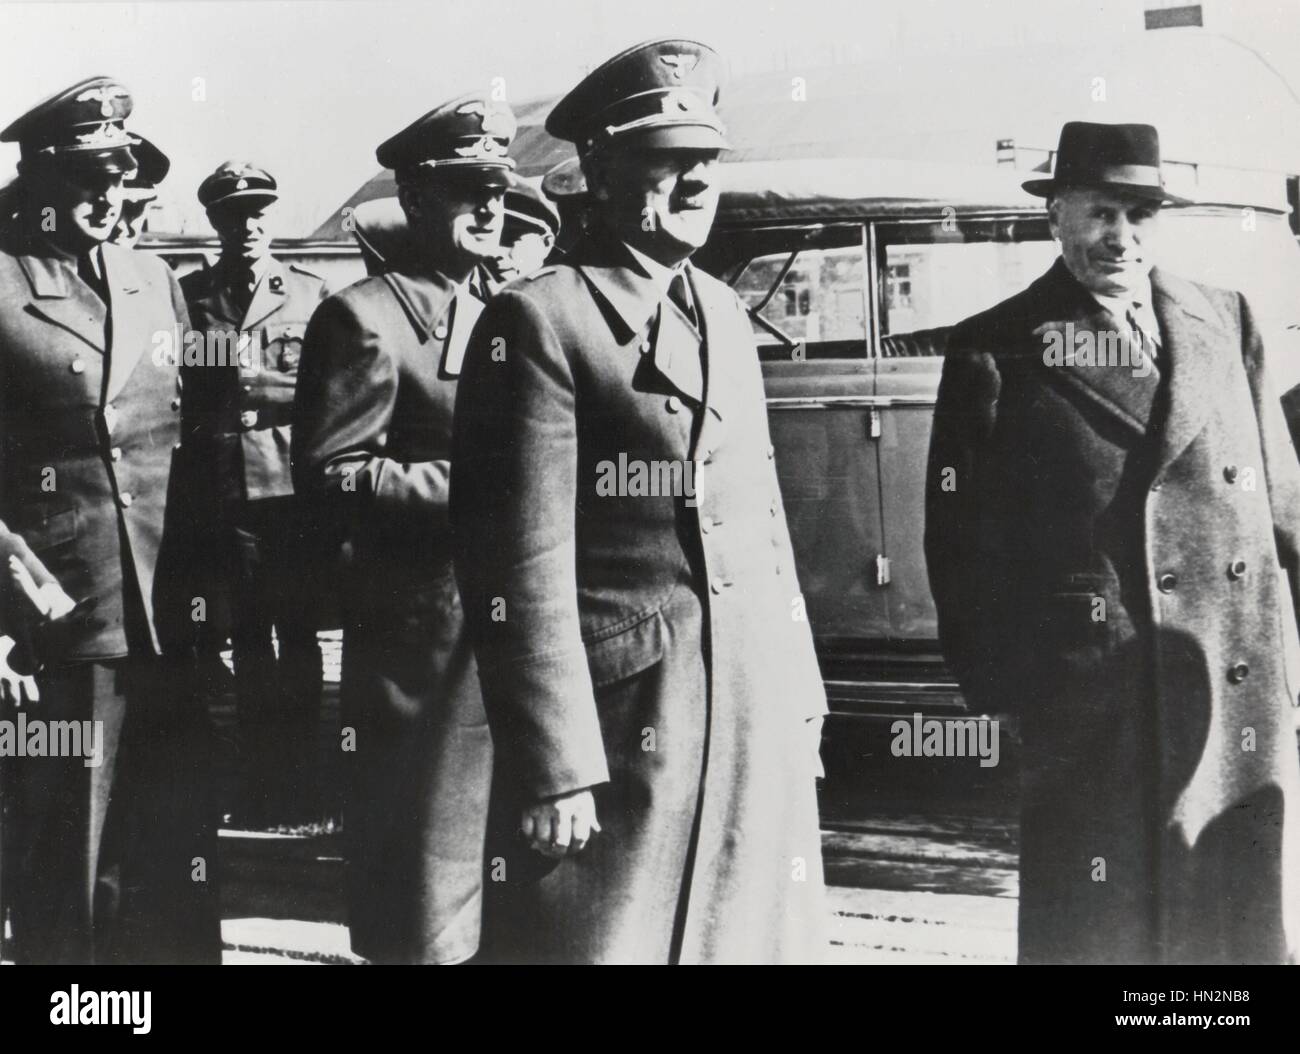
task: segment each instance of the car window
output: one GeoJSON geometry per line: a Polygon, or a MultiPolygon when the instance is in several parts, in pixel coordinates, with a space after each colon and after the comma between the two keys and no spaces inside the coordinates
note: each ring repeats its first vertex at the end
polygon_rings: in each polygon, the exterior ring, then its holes
{"type": "Polygon", "coordinates": [[[840,358],[864,358],[867,354],[867,303],[866,270],[862,228],[855,226],[791,230],[778,250],[757,254],[741,265],[731,283],[748,307],[756,342],[763,361],[840,358]]]}
{"type": "Polygon", "coordinates": [[[1048,268],[1058,252],[1043,218],[945,220],[876,225],[880,350],[881,357],[921,357],[943,355],[950,326],[1020,291],[1048,268]]]}

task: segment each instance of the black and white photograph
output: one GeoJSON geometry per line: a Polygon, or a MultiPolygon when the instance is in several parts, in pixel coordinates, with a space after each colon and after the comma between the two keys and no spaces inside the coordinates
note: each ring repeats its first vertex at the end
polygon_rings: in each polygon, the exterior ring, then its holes
{"type": "MultiPolygon", "coordinates": [[[[44,967],[48,1023],[150,1031],[147,973],[73,972],[70,967],[449,965],[1105,966],[1093,1016],[1110,1030],[1251,1028],[1251,966],[1300,963],[1300,3],[1295,0],[657,0],[655,5],[569,0],[153,0],[131,3],[0,2],[0,769],[0,962],[44,967]]],[[[249,973],[206,974],[214,996],[249,973]]],[[[925,976],[958,990],[969,972],[925,976]]]]}

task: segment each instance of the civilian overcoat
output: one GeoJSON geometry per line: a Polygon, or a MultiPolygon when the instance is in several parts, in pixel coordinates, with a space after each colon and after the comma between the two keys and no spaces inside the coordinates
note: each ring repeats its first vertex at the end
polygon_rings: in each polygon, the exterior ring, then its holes
{"type": "Polygon", "coordinates": [[[815,747],[807,721],[825,713],[825,696],[800,597],[768,430],[761,373],[747,314],[731,289],[695,269],[691,275],[704,340],[620,243],[596,237],[565,262],[508,285],[488,306],[475,329],[458,398],[452,464],[452,515],[458,575],[475,644],[498,758],[485,895],[484,958],[499,960],[586,962],[766,962],[820,959],[824,953],[823,886],[815,789],[815,747]],[[517,835],[524,803],[592,787],[602,830],[581,853],[552,862],[526,848],[517,835]]]}
{"type": "Polygon", "coordinates": [[[482,303],[444,280],[391,272],[362,280],[323,302],[308,325],[296,393],[292,435],[295,490],[327,515],[340,515],[353,553],[342,592],[344,615],[342,698],[344,727],[356,734],[346,750],[349,920],[355,952],[377,961],[449,962],[469,958],[478,946],[482,855],[491,767],[491,742],[452,570],[447,501],[453,407],[464,342],[482,303]]]}
{"type": "Polygon", "coordinates": [[[1025,291],[954,329],[939,391],[928,476],[926,551],[945,653],[976,711],[1012,711],[1019,717],[1024,757],[1021,847],[1020,955],[1028,962],[1278,961],[1294,954],[1298,930],[1296,685],[1283,660],[1294,639],[1300,508],[1300,468],[1267,374],[1261,340],[1244,297],[1153,271],[1153,304],[1163,338],[1153,374],[1137,365],[1094,364],[1082,334],[1118,333],[1123,326],[1095,302],[1059,261],[1025,291]],[[1052,346],[1079,351],[1069,362],[1049,361],[1052,346]]]}

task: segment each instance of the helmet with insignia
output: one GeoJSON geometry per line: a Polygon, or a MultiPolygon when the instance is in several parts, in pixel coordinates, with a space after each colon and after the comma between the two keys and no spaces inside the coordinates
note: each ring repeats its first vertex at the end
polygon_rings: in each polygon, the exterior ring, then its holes
{"type": "Polygon", "coordinates": [[[504,233],[507,238],[513,233],[520,236],[525,233],[539,233],[557,236],[560,225],[560,217],[554,206],[546,199],[534,183],[521,178],[512,176],[510,185],[504,195],[505,225],[504,233]]]}
{"type": "Polygon", "coordinates": [[[134,174],[128,177],[124,183],[125,198],[140,202],[153,200],[158,196],[157,189],[170,170],[170,159],[150,141],[138,134],[132,134],[132,152],[137,162],[137,168],[134,174]]]}
{"type": "Polygon", "coordinates": [[[125,129],[125,122],[134,107],[130,91],[114,78],[95,75],[44,99],[0,132],[0,142],[17,142],[23,163],[49,159],[97,168],[113,172],[129,172],[137,167],[131,151],[133,140],[125,129]]]}
{"type": "Polygon", "coordinates": [[[376,150],[376,158],[380,164],[401,174],[419,168],[439,170],[477,169],[504,182],[506,173],[514,169],[516,163],[506,153],[516,132],[516,120],[509,106],[502,102],[492,100],[482,93],[470,93],[452,100],[427,113],[382,143],[376,150]]]}
{"type": "Polygon", "coordinates": [[[247,162],[227,161],[222,164],[199,185],[198,200],[207,209],[230,202],[238,201],[265,204],[278,200],[277,181],[268,172],[247,162]]]}
{"type": "Polygon", "coordinates": [[[557,138],[576,143],[581,153],[612,142],[633,142],[643,148],[728,149],[724,126],[716,110],[725,73],[720,56],[708,46],[697,42],[672,38],[650,41],[625,50],[595,69],[555,105],[545,123],[546,131],[557,138]]]}

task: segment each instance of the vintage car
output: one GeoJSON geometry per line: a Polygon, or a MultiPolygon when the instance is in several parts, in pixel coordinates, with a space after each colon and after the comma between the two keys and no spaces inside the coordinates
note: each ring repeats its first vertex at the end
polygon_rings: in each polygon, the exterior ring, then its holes
{"type": "MultiPolygon", "coordinates": [[[[963,698],[941,659],[923,549],[924,481],[933,409],[950,326],[1018,291],[1047,269],[1057,254],[1042,202],[1019,189],[1024,172],[878,160],[743,161],[725,166],[725,189],[714,234],[696,261],[732,285],[747,302],[763,365],[773,438],[800,577],[834,716],[827,741],[857,752],[879,752],[879,727],[913,714],[965,715],[963,698]]],[[[1300,250],[1288,226],[1282,180],[1276,202],[1198,204],[1164,211],[1161,259],[1183,276],[1244,291],[1261,320],[1280,393],[1300,384],[1300,250]]]]}

